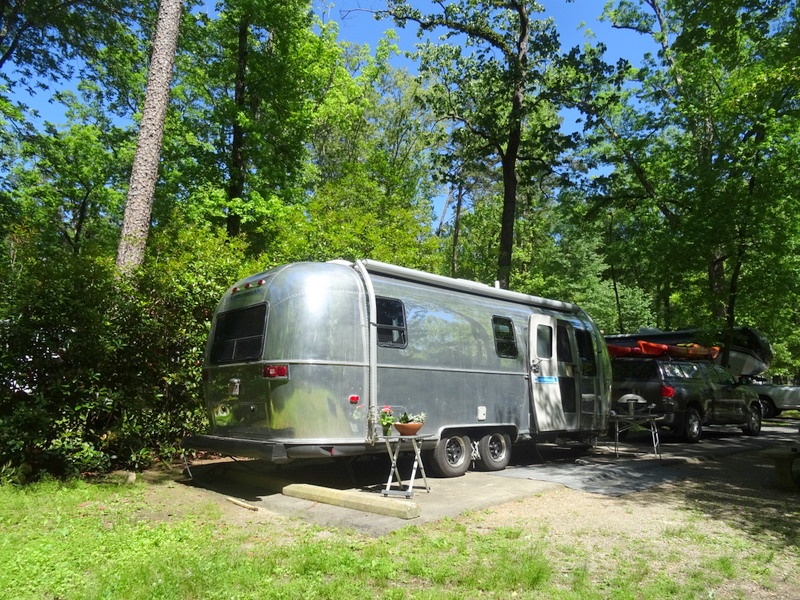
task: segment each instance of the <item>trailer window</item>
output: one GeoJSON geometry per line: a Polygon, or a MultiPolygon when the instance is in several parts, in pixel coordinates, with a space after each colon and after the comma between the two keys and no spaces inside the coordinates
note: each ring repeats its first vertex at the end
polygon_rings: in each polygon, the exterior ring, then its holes
{"type": "Polygon", "coordinates": [[[552,358],[553,352],[553,331],[552,327],[540,323],[537,327],[537,336],[536,357],[542,359],[548,359],[552,358]]]}
{"type": "Polygon", "coordinates": [[[212,364],[258,360],[262,352],[265,328],[267,308],[266,303],[252,306],[217,314],[214,332],[214,338],[211,349],[210,360],[212,364]]]}
{"type": "Polygon", "coordinates": [[[499,357],[504,358],[518,358],[518,351],[515,336],[513,323],[511,319],[505,317],[493,316],[492,322],[496,351],[499,357]]]}
{"type": "Polygon", "coordinates": [[[377,326],[378,346],[396,348],[405,348],[407,344],[406,329],[406,323],[403,303],[399,300],[376,297],[376,301],[377,313],[376,317],[377,326]]]}
{"type": "Polygon", "coordinates": [[[575,332],[579,355],[582,366],[582,373],[586,376],[595,376],[597,371],[595,354],[593,341],[591,332],[583,329],[576,329],[575,332]]]}

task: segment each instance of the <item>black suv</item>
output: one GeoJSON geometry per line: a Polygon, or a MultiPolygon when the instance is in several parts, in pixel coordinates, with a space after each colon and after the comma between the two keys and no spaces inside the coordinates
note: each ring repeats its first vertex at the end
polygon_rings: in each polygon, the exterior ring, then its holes
{"type": "Polygon", "coordinates": [[[761,409],[758,395],[739,383],[725,368],[706,362],[677,360],[668,358],[620,357],[612,359],[613,386],[612,396],[618,404],[614,408],[618,411],[628,411],[618,399],[627,394],[635,394],[644,398],[646,409],[655,414],[665,414],[665,419],[659,422],[670,427],[676,434],[681,435],[689,442],[700,441],[703,425],[731,424],[740,426],[746,435],[759,435],[761,428],[761,409]]]}

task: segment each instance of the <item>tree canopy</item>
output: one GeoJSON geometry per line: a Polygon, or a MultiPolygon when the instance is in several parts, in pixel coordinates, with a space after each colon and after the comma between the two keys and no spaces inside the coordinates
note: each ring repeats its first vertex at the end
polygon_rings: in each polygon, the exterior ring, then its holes
{"type": "Polygon", "coordinates": [[[635,332],[639,327],[728,329],[744,324],[760,328],[776,347],[775,373],[794,375],[800,368],[799,186],[800,44],[797,2],[743,0],[686,4],[669,0],[614,0],[601,15],[612,27],[634,33],[652,46],[643,59],[609,61],[603,38],[565,48],[547,5],[528,1],[452,0],[419,11],[412,2],[389,0],[373,15],[421,34],[409,68],[397,68],[398,38],[390,32],[373,48],[342,40],[337,22],[316,17],[308,1],[228,0],[209,10],[199,3],[174,1],[182,8],[163,127],[140,265],[122,279],[114,261],[123,228],[125,200],[142,178],[132,174],[138,136],[144,129],[144,109],[159,3],[35,1],[3,3],[0,21],[0,460],[22,478],[29,471],[69,472],[143,463],[174,451],[183,432],[204,426],[199,371],[211,313],[222,291],[241,275],[291,261],[370,258],[580,303],[607,332],[635,332]],[[63,117],[43,117],[45,104],[56,107],[63,117]],[[566,124],[579,113],[582,130],[566,124]]]}

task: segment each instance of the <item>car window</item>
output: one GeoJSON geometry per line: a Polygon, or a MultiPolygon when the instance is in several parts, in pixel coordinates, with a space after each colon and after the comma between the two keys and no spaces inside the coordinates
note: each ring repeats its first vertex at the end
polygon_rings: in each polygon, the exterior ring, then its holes
{"type": "Polygon", "coordinates": [[[644,381],[659,380],[656,362],[652,360],[645,360],[641,361],[637,360],[618,360],[613,362],[612,367],[613,377],[618,380],[644,381]]]}
{"type": "Polygon", "coordinates": [[[674,379],[681,379],[687,376],[681,368],[679,364],[675,363],[668,362],[661,365],[662,372],[665,378],[674,379]]]}
{"type": "Polygon", "coordinates": [[[716,365],[712,365],[713,372],[715,373],[717,378],[719,382],[728,385],[732,385],[736,383],[735,379],[731,373],[722,367],[716,365]]]}
{"type": "Polygon", "coordinates": [[[703,379],[703,373],[699,365],[694,363],[682,363],[680,367],[688,378],[695,379],[703,379]]]}

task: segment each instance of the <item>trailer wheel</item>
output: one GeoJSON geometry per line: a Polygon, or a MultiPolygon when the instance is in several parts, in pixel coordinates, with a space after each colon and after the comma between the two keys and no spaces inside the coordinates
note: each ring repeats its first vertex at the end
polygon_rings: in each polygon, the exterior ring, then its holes
{"type": "Polygon", "coordinates": [[[504,469],[509,463],[511,455],[511,444],[509,435],[501,432],[493,432],[481,438],[478,445],[478,449],[480,457],[477,462],[480,469],[487,471],[499,471],[504,469]]]}
{"type": "Polygon", "coordinates": [[[442,477],[454,477],[462,475],[468,470],[471,462],[472,454],[472,447],[470,438],[468,436],[455,434],[450,436],[443,436],[431,454],[431,469],[435,475],[442,477]]]}

